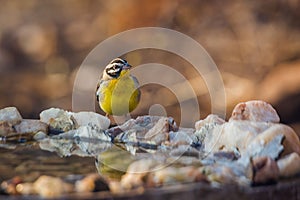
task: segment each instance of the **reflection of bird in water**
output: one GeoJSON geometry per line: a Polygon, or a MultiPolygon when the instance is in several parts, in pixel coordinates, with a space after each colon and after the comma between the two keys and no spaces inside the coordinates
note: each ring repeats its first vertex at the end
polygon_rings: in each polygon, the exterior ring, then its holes
{"type": "Polygon", "coordinates": [[[128,114],[136,108],[140,100],[140,90],[138,89],[139,85],[136,78],[130,74],[130,69],[131,67],[126,60],[120,58],[116,58],[109,63],[105,68],[102,76],[98,83],[96,91],[97,102],[98,101],[101,108],[106,114],[107,116],[110,115],[120,116],[128,114]]]}

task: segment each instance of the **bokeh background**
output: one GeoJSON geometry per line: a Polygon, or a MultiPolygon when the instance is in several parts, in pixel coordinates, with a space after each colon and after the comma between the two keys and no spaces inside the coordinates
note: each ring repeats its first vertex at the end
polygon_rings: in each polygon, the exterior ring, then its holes
{"type": "MultiPolygon", "coordinates": [[[[57,107],[72,110],[72,89],[77,70],[89,52],[100,42],[113,35],[132,28],[152,26],[170,28],[188,35],[200,43],[208,52],[220,70],[226,88],[227,118],[229,117],[233,108],[238,102],[256,99],[262,99],[272,104],[278,112],[282,122],[292,125],[300,133],[300,0],[229,1],[225,0],[201,1],[192,0],[188,1],[178,0],[122,0],[118,1],[94,0],[71,0],[67,1],[51,0],[28,0],[24,1],[10,0],[0,0],[0,108],[8,106],[16,106],[25,118],[38,118],[40,111],[50,107],[57,107]]],[[[203,81],[191,68],[188,63],[177,56],[169,53],[156,50],[142,50],[122,55],[134,66],[145,63],[154,62],[165,64],[179,70],[190,82],[196,90],[201,111],[201,119],[210,113],[211,105],[210,97],[203,81]]],[[[135,112],[135,115],[148,114],[149,106],[155,103],[159,103],[165,106],[168,114],[176,119],[180,116],[177,102],[173,94],[157,85],[150,85],[142,88],[142,103],[135,112]]]]}

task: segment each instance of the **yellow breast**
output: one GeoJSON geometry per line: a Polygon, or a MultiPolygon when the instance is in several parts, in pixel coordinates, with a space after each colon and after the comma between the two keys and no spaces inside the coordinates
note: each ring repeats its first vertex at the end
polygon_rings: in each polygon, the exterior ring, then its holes
{"type": "Polygon", "coordinates": [[[140,93],[134,80],[132,76],[129,75],[129,72],[123,71],[119,78],[110,80],[103,82],[100,86],[100,93],[99,104],[103,111],[110,115],[123,115],[128,113],[134,110],[137,106],[139,102],[140,98],[140,93]]]}

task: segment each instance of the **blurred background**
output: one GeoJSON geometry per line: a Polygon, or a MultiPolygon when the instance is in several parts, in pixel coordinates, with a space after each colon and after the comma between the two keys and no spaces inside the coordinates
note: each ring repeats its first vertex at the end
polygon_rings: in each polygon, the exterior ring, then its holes
{"type": "MultiPolygon", "coordinates": [[[[28,0],[24,1],[10,0],[0,0],[0,107],[15,106],[19,109],[24,118],[38,118],[41,111],[50,107],[57,107],[72,110],[72,89],[77,70],[89,52],[100,42],[113,35],[132,28],[152,26],[163,27],[179,31],[191,37],[200,43],[208,52],[220,70],[226,88],[227,118],[229,117],[233,108],[238,102],[256,99],[261,99],[270,103],[276,108],[283,122],[291,125],[300,133],[300,0],[235,1],[157,0],[123,0],[119,1],[91,0],[82,1],[78,0],[61,1],[55,0],[28,0]]],[[[141,50],[122,55],[134,66],[150,62],[161,63],[178,69],[190,82],[197,94],[201,112],[201,119],[211,112],[211,101],[205,85],[188,63],[177,56],[170,53],[156,50],[141,50]]],[[[168,115],[177,119],[180,115],[176,99],[170,91],[157,85],[150,85],[142,87],[142,102],[136,110],[135,115],[148,114],[150,104],[160,103],[165,106],[168,115]]]]}

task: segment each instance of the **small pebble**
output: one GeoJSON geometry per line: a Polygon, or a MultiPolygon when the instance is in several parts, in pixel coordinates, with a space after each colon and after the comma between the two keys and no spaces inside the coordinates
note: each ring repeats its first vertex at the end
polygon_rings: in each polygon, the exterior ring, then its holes
{"type": "Polygon", "coordinates": [[[33,138],[34,140],[39,141],[44,139],[47,138],[47,134],[41,131],[40,131],[36,133],[33,138]]]}
{"type": "Polygon", "coordinates": [[[69,193],[73,191],[73,186],[70,184],[66,183],[59,178],[43,175],[44,176],[40,176],[33,184],[34,189],[41,197],[46,198],[55,198],[67,193],[69,193]]]}
{"type": "Polygon", "coordinates": [[[92,174],[88,175],[84,178],[82,180],[76,181],[75,186],[75,188],[76,192],[91,192],[104,191],[108,191],[109,189],[107,182],[98,174],[92,174]]]}

